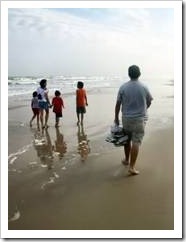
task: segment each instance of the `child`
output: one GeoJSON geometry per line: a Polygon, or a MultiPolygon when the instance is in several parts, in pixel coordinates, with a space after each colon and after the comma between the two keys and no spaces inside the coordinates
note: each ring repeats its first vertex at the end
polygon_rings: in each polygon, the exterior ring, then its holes
{"type": "Polygon", "coordinates": [[[64,103],[62,98],[60,97],[61,95],[60,91],[56,90],[55,92],[55,96],[52,101],[53,111],[56,115],[56,122],[55,127],[59,127],[59,118],[62,117],[62,108],[64,108],[64,103]]]}
{"type": "Polygon", "coordinates": [[[34,91],[33,93],[33,97],[31,101],[31,107],[33,112],[33,116],[31,120],[30,121],[30,127],[32,127],[32,122],[35,118],[36,116],[37,118],[37,126],[39,130],[39,110],[40,112],[39,105],[37,91],[34,91]]]}
{"type": "Polygon", "coordinates": [[[86,113],[86,109],[85,106],[88,106],[86,92],[84,88],[82,87],[84,87],[84,83],[80,81],[77,83],[76,98],[76,108],[77,118],[78,120],[77,125],[79,125],[80,121],[80,113],[81,115],[81,125],[83,125],[84,112],[85,113],[86,113]]]}

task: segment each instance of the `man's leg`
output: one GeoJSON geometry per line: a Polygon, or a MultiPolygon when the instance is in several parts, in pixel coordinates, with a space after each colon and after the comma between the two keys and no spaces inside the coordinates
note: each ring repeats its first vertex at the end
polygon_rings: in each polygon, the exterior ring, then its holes
{"type": "Polygon", "coordinates": [[[130,164],[129,171],[130,173],[136,175],[134,174],[139,174],[139,170],[138,172],[135,168],[136,161],[138,156],[139,150],[139,145],[141,144],[133,142],[132,143],[132,144],[130,156],[130,164]]]}
{"type": "Polygon", "coordinates": [[[128,143],[124,145],[124,151],[125,157],[122,161],[122,164],[125,165],[129,165],[129,160],[131,149],[131,142],[129,141],[128,143]]]}

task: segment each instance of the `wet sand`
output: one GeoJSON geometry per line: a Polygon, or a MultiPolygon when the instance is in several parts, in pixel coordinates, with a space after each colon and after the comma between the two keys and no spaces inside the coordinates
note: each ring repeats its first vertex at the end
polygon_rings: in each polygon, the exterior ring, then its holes
{"type": "Polygon", "coordinates": [[[88,94],[89,104],[85,118],[83,131],[76,126],[75,101],[74,96],[69,96],[64,98],[66,108],[61,126],[57,131],[54,126],[54,114],[50,111],[49,127],[48,131],[38,132],[35,125],[31,129],[28,124],[32,114],[28,105],[9,109],[9,156],[8,197],[9,219],[13,220],[16,213],[18,218],[13,221],[9,221],[8,230],[174,230],[174,148],[173,123],[160,129],[153,129],[153,118],[147,125],[147,132],[140,150],[137,167],[141,173],[137,176],[129,176],[127,169],[120,163],[123,156],[123,148],[114,146],[104,141],[114,117],[115,91],[107,89],[104,93],[100,91],[88,94]]]}

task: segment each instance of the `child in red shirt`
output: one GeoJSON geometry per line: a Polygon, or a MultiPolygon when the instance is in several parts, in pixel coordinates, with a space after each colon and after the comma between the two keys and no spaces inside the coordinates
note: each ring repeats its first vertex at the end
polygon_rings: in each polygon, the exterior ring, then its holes
{"type": "Polygon", "coordinates": [[[83,125],[84,112],[85,113],[86,113],[86,109],[85,106],[88,106],[87,99],[87,97],[85,89],[82,87],[84,87],[84,83],[80,81],[77,83],[76,98],[76,108],[77,118],[78,120],[77,125],[79,125],[80,121],[80,113],[81,115],[81,125],[83,125]]]}
{"type": "Polygon", "coordinates": [[[61,99],[61,95],[60,91],[56,90],[55,92],[55,96],[52,100],[53,111],[56,115],[56,122],[55,127],[59,127],[59,118],[62,117],[62,108],[64,108],[64,103],[62,97],[61,99]]]}

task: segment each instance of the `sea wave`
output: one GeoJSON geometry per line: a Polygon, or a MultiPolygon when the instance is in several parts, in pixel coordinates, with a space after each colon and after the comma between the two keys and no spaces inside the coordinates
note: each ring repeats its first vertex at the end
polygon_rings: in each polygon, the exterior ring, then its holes
{"type": "MultiPolygon", "coordinates": [[[[57,76],[51,76],[46,78],[47,80],[47,86],[50,92],[52,92],[52,93],[57,89],[61,90],[63,94],[66,94],[74,92],[74,91],[77,87],[77,82],[80,81],[84,82],[85,86],[86,89],[89,90],[95,88],[101,88],[108,87],[112,86],[121,81],[121,78],[116,76],[65,76],[59,75],[57,76]]],[[[19,77],[15,76],[17,77],[9,77],[8,82],[8,96],[17,96],[21,95],[30,94],[31,95],[33,91],[35,91],[39,85],[39,83],[42,78],[40,77],[19,77]]]]}

